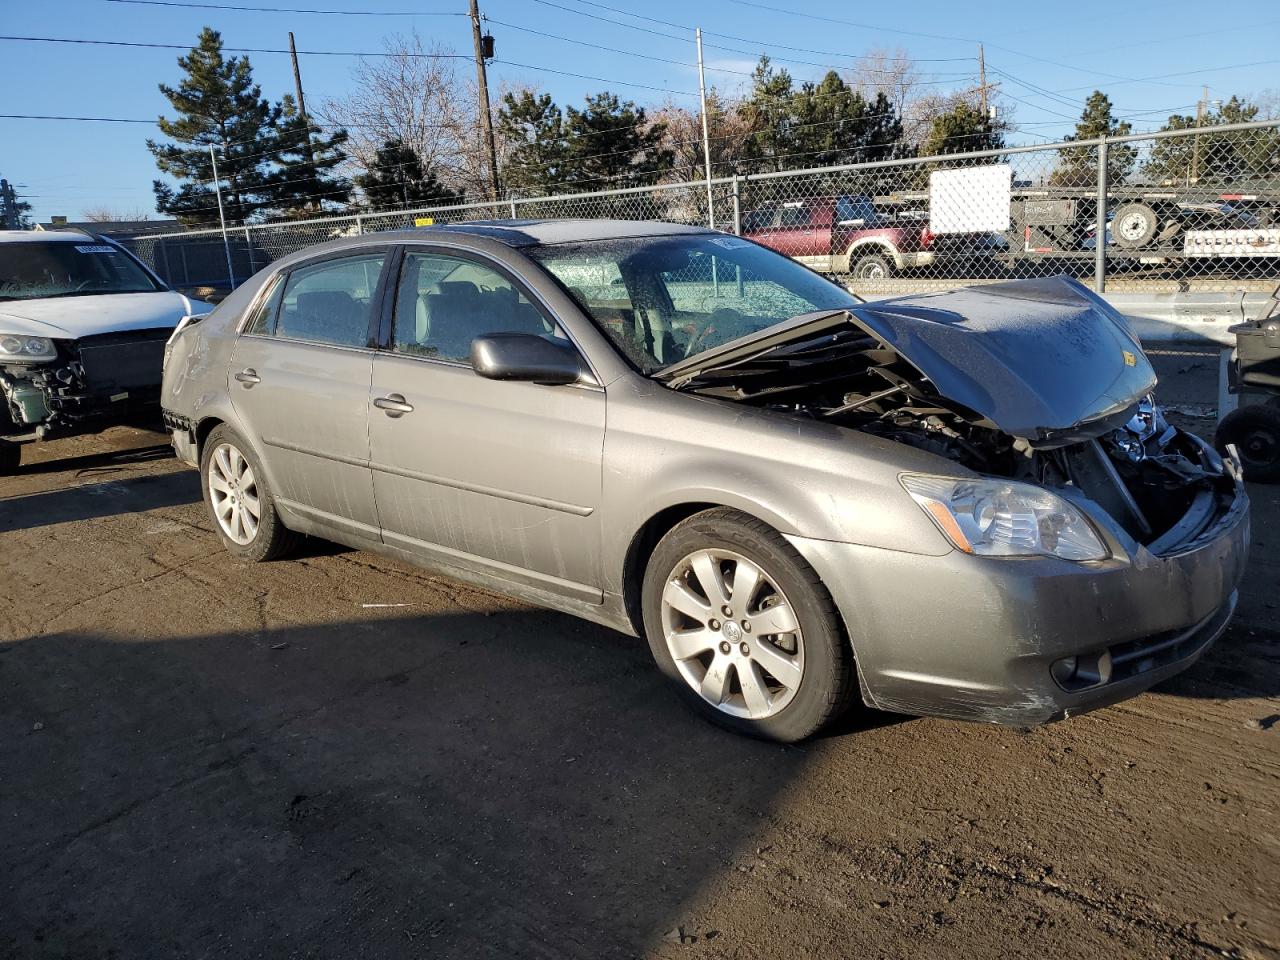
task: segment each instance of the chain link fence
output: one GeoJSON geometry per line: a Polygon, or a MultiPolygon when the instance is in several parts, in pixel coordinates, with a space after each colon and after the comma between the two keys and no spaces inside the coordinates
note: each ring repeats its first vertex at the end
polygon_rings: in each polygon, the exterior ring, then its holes
{"type": "Polygon", "coordinates": [[[865,296],[876,297],[994,280],[1068,274],[1100,290],[1267,291],[1280,275],[1280,120],[932,157],[787,171],[621,189],[279,222],[172,234],[142,236],[123,241],[167,281],[180,288],[233,286],[284,255],[327,240],[415,226],[504,218],[610,218],[707,224],[751,238],[799,260],[865,296]]]}

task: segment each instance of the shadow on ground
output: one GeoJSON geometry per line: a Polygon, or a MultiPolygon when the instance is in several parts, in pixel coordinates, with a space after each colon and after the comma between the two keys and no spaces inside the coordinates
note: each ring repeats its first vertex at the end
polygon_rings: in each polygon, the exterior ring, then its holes
{"type": "Polygon", "coordinates": [[[0,499],[0,533],[163,508],[195,503],[201,499],[200,481],[194,470],[172,473],[140,476],[97,483],[84,483],[55,490],[8,497],[0,499]]]}

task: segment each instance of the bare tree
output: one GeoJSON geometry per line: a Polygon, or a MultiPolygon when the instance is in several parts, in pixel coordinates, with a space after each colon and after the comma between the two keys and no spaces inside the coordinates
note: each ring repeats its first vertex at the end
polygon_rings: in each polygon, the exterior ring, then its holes
{"type": "Polygon", "coordinates": [[[914,100],[921,79],[919,70],[905,49],[899,47],[891,52],[884,48],[875,48],[860,56],[859,65],[848,80],[866,99],[871,100],[879,93],[884,93],[899,114],[904,113],[906,106],[914,100]]]}
{"type": "MultiPolygon", "coordinates": [[[[673,153],[674,161],[668,180],[698,180],[704,176],[704,153],[700,112],[669,101],[653,113],[653,120],[666,124],[661,146],[673,153]]],[[[744,145],[753,134],[751,123],[738,108],[738,102],[713,89],[707,91],[708,128],[713,176],[724,176],[732,173],[734,164],[742,157],[744,145]]]]}
{"type": "Polygon", "coordinates": [[[356,166],[366,172],[374,164],[378,149],[390,141],[401,141],[418,156],[424,170],[431,171],[448,187],[475,195],[482,194],[487,180],[487,161],[480,143],[474,85],[461,78],[461,64],[470,60],[439,44],[426,45],[416,31],[406,35],[393,35],[384,41],[387,56],[360,60],[353,69],[354,93],[322,102],[319,114],[328,122],[349,130],[349,151],[356,166]]]}
{"type": "Polygon", "coordinates": [[[135,207],[131,209],[116,209],[104,206],[86,208],[82,212],[82,217],[85,222],[99,223],[114,222],[128,222],[147,221],[151,219],[154,212],[140,207],[135,207]]]}

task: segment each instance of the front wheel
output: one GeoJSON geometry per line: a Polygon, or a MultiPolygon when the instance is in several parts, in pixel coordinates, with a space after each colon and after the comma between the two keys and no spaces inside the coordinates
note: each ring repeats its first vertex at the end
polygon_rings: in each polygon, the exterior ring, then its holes
{"type": "Polygon", "coordinates": [[[887,279],[893,276],[894,268],[888,257],[880,253],[868,253],[860,256],[855,254],[850,272],[855,280],[880,280],[887,279]]]}
{"type": "Polygon", "coordinates": [[[258,562],[274,559],[287,552],[296,543],[297,535],[285,527],[276,510],[273,497],[260,464],[248,446],[236,432],[226,425],[220,425],[211,432],[205,443],[201,459],[202,490],[220,539],[230,552],[243,559],[258,562]]]}
{"type": "Polygon", "coordinates": [[[1240,457],[1245,479],[1253,482],[1270,483],[1280,482],[1280,408],[1269,404],[1244,406],[1227,415],[1219,425],[1215,435],[1215,446],[1224,453],[1228,444],[1234,444],[1240,457]]]}
{"type": "Polygon", "coordinates": [[[847,708],[853,688],[853,657],[833,602],[817,575],[787,541],[765,523],[725,507],[699,513],[673,528],[656,546],[645,573],[642,606],[647,639],[658,667],[675,682],[684,700],[707,719],[742,734],[785,742],[802,740],[820,729],[847,708]]]}

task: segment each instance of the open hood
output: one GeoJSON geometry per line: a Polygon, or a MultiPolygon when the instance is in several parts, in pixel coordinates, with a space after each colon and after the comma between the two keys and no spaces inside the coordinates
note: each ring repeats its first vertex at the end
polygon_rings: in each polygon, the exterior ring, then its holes
{"type": "Polygon", "coordinates": [[[93,335],[156,328],[174,328],[184,315],[206,312],[212,307],[201,301],[194,301],[175,291],[144,292],[60,297],[25,300],[0,301],[0,332],[61,339],[76,339],[93,335]]]}
{"type": "Polygon", "coordinates": [[[1126,420],[1133,406],[1155,386],[1157,376],[1121,314],[1072,278],[1011,281],[856,305],[845,311],[805,315],[738,339],[659,371],[658,376],[678,387],[712,371],[720,371],[767,356],[782,360],[788,347],[855,325],[894,351],[930,381],[937,395],[971,412],[976,420],[1012,436],[1050,444],[1091,437],[1126,420]]]}

